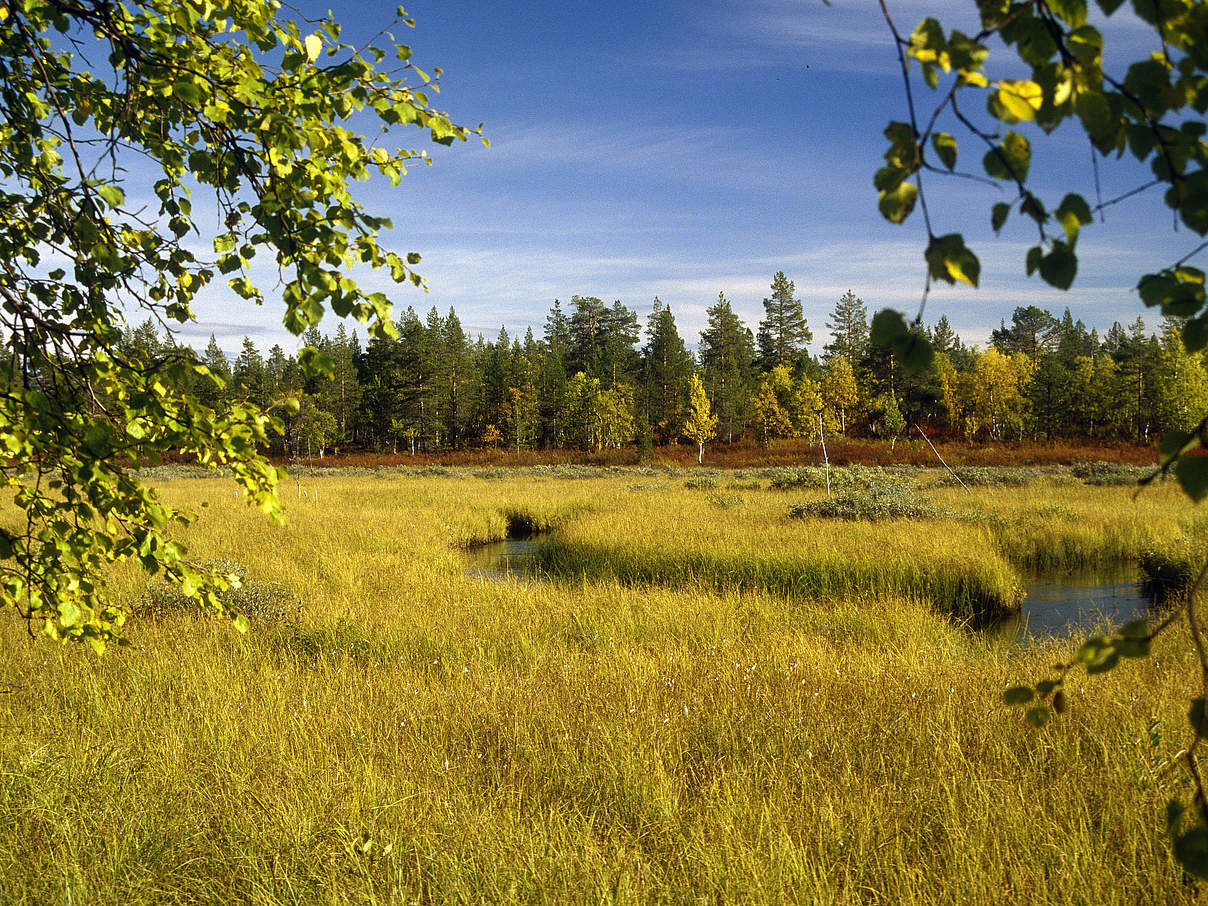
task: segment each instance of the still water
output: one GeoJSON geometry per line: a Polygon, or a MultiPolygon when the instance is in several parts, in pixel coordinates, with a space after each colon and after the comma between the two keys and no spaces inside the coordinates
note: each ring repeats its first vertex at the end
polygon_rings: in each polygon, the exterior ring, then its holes
{"type": "Polygon", "coordinates": [[[510,539],[469,548],[465,553],[468,574],[499,580],[518,578],[540,578],[539,559],[540,541],[533,539],[510,539]]]}
{"type": "MultiPolygon", "coordinates": [[[[1090,571],[1035,573],[1026,579],[1026,594],[1020,610],[986,630],[991,635],[1004,641],[1048,640],[1105,628],[1108,624],[1119,625],[1145,615],[1152,600],[1144,591],[1135,567],[1120,565],[1090,571]]],[[[467,573],[496,580],[540,580],[545,577],[540,568],[541,539],[513,539],[480,546],[466,551],[467,573]]]]}
{"type": "Polygon", "coordinates": [[[1111,624],[1119,625],[1146,615],[1153,599],[1145,592],[1135,566],[1116,565],[1092,570],[1032,575],[1027,581],[1025,597],[1019,612],[1009,617],[993,630],[995,634],[1023,639],[1027,638],[1046,639],[1082,633],[1111,624]]]}

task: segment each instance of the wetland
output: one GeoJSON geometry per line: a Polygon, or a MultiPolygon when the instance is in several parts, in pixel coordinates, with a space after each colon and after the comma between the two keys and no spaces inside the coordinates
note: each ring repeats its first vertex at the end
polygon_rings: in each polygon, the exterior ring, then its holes
{"type": "MultiPolygon", "coordinates": [[[[180,535],[194,556],[238,563],[252,629],[245,635],[185,608],[139,609],[125,628],[131,644],[101,656],[29,640],[19,620],[0,627],[0,859],[0,899],[9,902],[449,902],[898,902],[1194,903],[1198,896],[1173,861],[1160,817],[1168,800],[1187,793],[1178,765],[1197,660],[1182,623],[1157,638],[1151,656],[1070,683],[1067,712],[1037,730],[1002,699],[1004,688],[1041,679],[1077,645],[1069,631],[1028,618],[1030,642],[1015,646],[963,627],[985,601],[1011,614],[1042,597],[1029,575],[1131,568],[1154,550],[1173,560],[1201,555],[1204,519],[1175,487],[1088,486],[1067,470],[1034,471],[1020,484],[949,487],[937,470],[838,476],[860,486],[905,479],[930,508],[920,518],[841,518],[789,511],[826,496],[810,472],[536,468],[530,469],[350,470],[303,476],[283,527],[273,527],[217,479],[159,476],[160,493],[199,515],[180,535]],[[467,562],[467,552],[527,531],[538,534],[509,542],[515,572],[533,547],[551,580],[504,581],[467,562]]],[[[114,572],[112,587],[132,600],[171,598],[134,570],[114,572]]]]}

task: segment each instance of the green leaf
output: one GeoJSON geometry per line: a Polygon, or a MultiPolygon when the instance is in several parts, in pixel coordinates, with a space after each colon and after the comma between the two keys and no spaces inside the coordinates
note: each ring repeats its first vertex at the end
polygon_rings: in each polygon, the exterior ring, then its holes
{"type": "Polygon", "coordinates": [[[1208,828],[1201,823],[1191,830],[1176,837],[1173,848],[1175,856],[1184,870],[1190,874],[1203,879],[1208,879],[1208,828]]]}
{"type": "Polygon", "coordinates": [[[1159,450],[1162,459],[1167,459],[1183,451],[1190,442],[1194,439],[1195,435],[1189,432],[1175,431],[1164,435],[1160,441],[1159,450]]]}
{"type": "Polygon", "coordinates": [[[1083,664],[1088,674],[1097,674],[1107,672],[1115,668],[1118,664],[1120,655],[1113,642],[1101,636],[1097,636],[1089,639],[1081,645],[1075,654],[1075,661],[1083,664]]]}
{"type": "Polygon", "coordinates": [[[1183,342],[1186,349],[1189,353],[1196,353],[1208,346],[1208,318],[1202,315],[1184,323],[1182,330],[1183,342]]]}
{"type": "Polygon", "coordinates": [[[1031,708],[1026,712],[1025,717],[1028,723],[1037,728],[1042,727],[1051,719],[1051,710],[1046,706],[1037,706],[1031,708]]]}
{"type": "Polygon", "coordinates": [[[889,309],[882,309],[874,315],[871,324],[869,338],[874,344],[888,346],[897,341],[908,333],[908,329],[904,316],[899,312],[889,309]]]}
{"type": "Polygon", "coordinates": [[[1075,101],[1075,110],[1083,127],[1099,149],[1104,152],[1110,145],[1118,128],[1118,122],[1113,116],[1111,106],[1103,93],[1098,91],[1086,91],[1079,94],[1075,101]]]}
{"type": "Polygon", "coordinates": [[[1055,212],[1056,217],[1063,227],[1068,242],[1072,245],[1078,236],[1081,226],[1089,224],[1093,221],[1093,215],[1088,204],[1082,196],[1074,193],[1070,193],[1065,196],[1055,212]]]}
{"type": "Polygon", "coordinates": [[[898,340],[893,346],[898,360],[907,373],[919,373],[925,371],[934,361],[934,350],[930,342],[925,335],[918,331],[910,331],[905,337],[898,340]]]}
{"type": "Polygon", "coordinates": [[[934,351],[926,336],[920,332],[910,330],[902,314],[893,310],[885,309],[877,312],[873,319],[870,331],[870,340],[877,345],[887,346],[892,349],[898,361],[907,372],[916,373],[926,369],[934,361],[934,351]]]}
{"type": "Polygon", "coordinates": [[[1003,228],[1011,210],[1011,204],[1004,202],[995,203],[992,209],[991,223],[993,230],[997,233],[1003,228]]]}
{"type": "Polygon", "coordinates": [[[1006,704],[1013,705],[1020,705],[1029,703],[1035,699],[1035,692],[1032,687],[1022,686],[1014,686],[1005,690],[1003,694],[1003,699],[1006,704]]]}
{"type": "Polygon", "coordinates": [[[1054,241],[1052,250],[1040,260],[1039,271],[1043,280],[1056,288],[1064,290],[1069,289],[1073,282],[1077,272],[1077,258],[1070,246],[1060,241],[1054,241]]]}
{"type": "Polygon", "coordinates": [[[1186,225],[1200,235],[1208,234],[1208,173],[1200,170],[1185,177],[1181,184],[1180,201],[1178,207],[1180,217],[1186,225]]]}
{"type": "Polygon", "coordinates": [[[174,84],[172,90],[174,95],[186,104],[195,106],[199,104],[201,99],[201,90],[198,84],[194,81],[190,79],[182,79],[174,84]]]}
{"type": "Polygon", "coordinates": [[[332,378],[334,377],[334,364],[329,354],[308,346],[299,350],[298,361],[304,373],[310,376],[332,378]]]}
{"type": "Polygon", "coordinates": [[[69,627],[73,627],[79,624],[83,618],[83,614],[79,607],[70,601],[63,601],[58,605],[59,619],[62,626],[69,627]]]}
{"type": "Polygon", "coordinates": [[[123,204],[125,196],[124,192],[119,186],[111,184],[103,184],[96,187],[96,191],[107,203],[112,208],[117,209],[123,204]]]}
{"type": "Polygon", "coordinates": [[[874,186],[879,194],[896,189],[911,174],[908,169],[897,166],[886,166],[878,169],[874,175],[874,186]]]}
{"type": "Polygon", "coordinates": [[[1009,131],[998,146],[987,153],[983,159],[983,166],[988,175],[996,179],[1017,181],[1022,182],[1026,180],[1030,167],[1031,155],[1030,144],[1025,137],[1013,131],[1009,131]]]}
{"type": "Polygon", "coordinates": [[[965,245],[962,235],[956,233],[934,238],[929,244],[925,252],[925,256],[932,278],[953,284],[959,281],[977,287],[980,273],[980,264],[977,258],[965,245]]]}
{"type": "Polygon", "coordinates": [[[1112,15],[1124,2],[1124,0],[1096,0],[1097,4],[1106,16],[1112,15]]]}
{"type": "Polygon", "coordinates": [[[954,170],[957,159],[957,145],[955,139],[948,133],[939,132],[932,135],[932,145],[937,155],[946,168],[950,171],[954,170]]]}
{"type": "Polygon", "coordinates": [[[1047,0],[1049,8],[1059,16],[1066,24],[1075,29],[1080,27],[1085,23],[1087,15],[1087,7],[1086,0],[1047,0]]]}
{"type": "Polygon", "coordinates": [[[903,182],[895,190],[881,192],[879,198],[879,210],[886,219],[895,224],[901,224],[912,211],[917,200],[918,190],[915,184],[908,182],[903,182]]]}
{"type": "Polygon", "coordinates": [[[1208,494],[1208,457],[1200,456],[1184,456],[1174,466],[1175,475],[1184,492],[1196,502],[1203,500],[1208,494]]]}
{"type": "Polygon", "coordinates": [[[1018,81],[1004,80],[998,83],[997,102],[1016,120],[1032,121],[1042,105],[1043,101],[1043,90],[1038,83],[1028,80],[1018,81]]]}

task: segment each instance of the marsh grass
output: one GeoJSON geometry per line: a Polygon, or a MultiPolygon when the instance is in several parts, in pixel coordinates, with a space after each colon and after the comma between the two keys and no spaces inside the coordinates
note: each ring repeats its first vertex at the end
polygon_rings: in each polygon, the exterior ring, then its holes
{"type": "MultiPolygon", "coordinates": [[[[505,534],[511,510],[558,520],[554,537],[597,546],[611,558],[646,544],[672,565],[675,550],[769,563],[788,554],[864,558],[965,559],[1004,565],[995,530],[970,522],[865,524],[786,519],[782,493],[753,490],[725,511],[697,492],[626,493],[631,477],[515,476],[507,480],[408,475],[319,478],[320,496],[289,502],[289,524],[277,531],[227,495],[225,483],[174,479],[164,490],[174,501],[205,509],[187,538],[198,556],[233,558],[256,577],[291,588],[305,604],[296,621],[269,622],[245,636],[186,611],[130,625],[133,646],[100,657],[25,639],[21,623],[5,620],[0,670],[0,901],[18,903],[401,903],[425,902],[1192,903],[1200,896],[1174,866],[1161,828],[1164,803],[1187,788],[1174,760],[1182,747],[1195,655],[1181,630],[1160,639],[1153,657],[1070,688],[1070,712],[1036,732],[1000,702],[1003,687],[1042,676],[1070,647],[1002,648],[945,620],[928,600],[880,591],[791,599],[757,583],[728,586],[687,572],[679,584],[630,584],[603,576],[551,583],[494,582],[465,574],[457,549],[505,534]]],[[[981,506],[1007,520],[1054,502],[1080,519],[1039,516],[1045,533],[1071,532],[1083,521],[1128,540],[1173,538],[1187,512],[1176,495],[1142,500],[1130,516],[1123,491],[991,492],[981,506]]],[[[119,572],[114,585],[136,597],[145,579],[119,572]]]]}

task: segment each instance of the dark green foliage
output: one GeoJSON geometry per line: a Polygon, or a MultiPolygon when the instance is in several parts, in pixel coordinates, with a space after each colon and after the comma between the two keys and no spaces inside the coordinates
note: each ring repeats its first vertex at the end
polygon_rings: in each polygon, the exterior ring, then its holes
{"type": "Polygon", "coordinates": [[[795,367],[813,337],[804,315],[801,300],[795,297],[795,286],[781,270],[775,274],[771,286],[771,296],[764,299],[765,317],[759,324],[758,335],[759,360],[762,368],[767,371],[779,365],[795,367]]]}
{"type": "Polygon", "coordinates": [[[655,438],[663,444],[675,441],[682,435],[688,408],[689,380],[693,372],[692,358],[678,332],[670,307],[665,305],[656,296],[647,327],[648,342],[642,353],[642,384],[645,420],[655,438]]]}
{"type": "Polygon", "coordinates": [[[723,293],[719,293],[717,303],[707,309],[708,326],[700,335],[699,359],[707,392],[718,420],[718,437],[729,443],[741,437],[751,413],[751,398],[757,383],[756,374],[754,339],[751,332],[734,311],[723,293]]]}
{"type": "Polygon", "coordinates": [[[833,356],[845,357],[854,367],[859,363],[864,355],[869,338],[869,328],[866,307],[862,299],[857,298],[849,289],[838,301],[826,325],[832,336],[831,342],[826,345],[825,354],[828,359],[833,356]]]}

